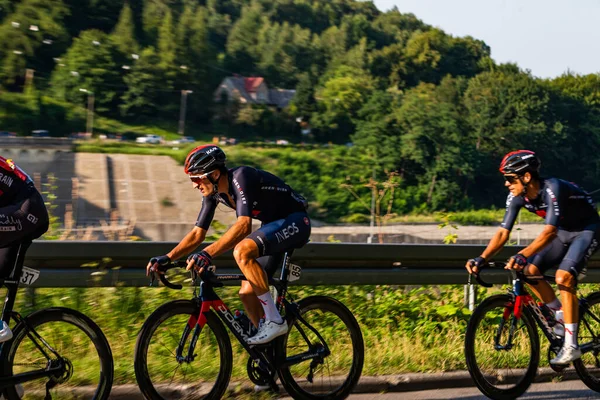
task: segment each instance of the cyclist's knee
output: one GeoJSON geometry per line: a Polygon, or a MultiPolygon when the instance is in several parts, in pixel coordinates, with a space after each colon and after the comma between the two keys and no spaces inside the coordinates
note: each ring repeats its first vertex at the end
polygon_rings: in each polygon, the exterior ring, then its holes
{"type": "Polygon", "coordinates": [[[530,275],[534,276],[537,275],[541,275],[541,273],[539,269],[536,265],[530,263],[525,269],[525,275],[530,275]]]}
{"type": "Polygon", "coordinates": [[[559,290],[568,292],[575,293],[576,285],[576,280],[574,276],[570,272],[562,270],[558,270],[556,274],[556,282],[559,288],[559,290]]]}
{"type": "Polygon", "coordinates": [[[239,243],[235,247],[233,253],[235,259],[238,265],[245,265],[249,260],[258,258],[258,248],[252,240],[248,239],[244,239],[239,243]]]}

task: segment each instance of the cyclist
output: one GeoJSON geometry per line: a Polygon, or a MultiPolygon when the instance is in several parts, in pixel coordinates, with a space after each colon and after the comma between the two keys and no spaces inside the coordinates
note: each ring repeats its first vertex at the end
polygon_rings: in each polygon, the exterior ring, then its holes
{"type": "Polygon", "coordinates": [[[505,215],[502,224],[481,255],[467,262],[466,267],[469,273],[478,273],[480,267],[503,247],[508,238],[520,209],[524,208],[545,218],[545,227],[535,240],[508,261],[507,269],[525,269],[526,275],[539,275],[558,264],[556,279],[562,302],[557,299],[554,291],[548,282],[540,281],[530,288],[548,307],[556,312],[563,307],[565,332],[564,345],[555,358],[549,361],[553,364],[566,364],[582,357],[577,343],[578,313],[578,302],[576,294],[577,283],[585,274],[587,260],[597,249],[600,227],[600,218],[590,195],[575,184],[556,178],[542,178],[539,174],[541,162],[534,152],[526,150],[519,150],[508,153],[502,160],[499,170],[504,176],[506,186],[510,192],[507,198],[505,215]]]}
{"type": "Polygon", "coordinates": [[[307,202],[279,178],[265,171],[246,166],[229,169],[225,166],[226,155],[219,147],[212,145],[203,145],[192,150],[186,158],[184,168],[192,182],[193,188],[200,190],[203,196],[203,203],[194,228],[168,254],[152,258],[146,267],[148,272],[159,270],[159,266],[189,254],[203,242],[219,203],[236,210],[237,220],[221,238],[198,253],[191,254],[188,258],[188,269],[195,268],[200,271],[210,265],[212,258],[234,248],[233,255],[247,281],[243,282],[239,292],[240,298],[251,321],[259,330],[246,341],[251,345],[264,344],[287,332],[287,324],[278,311],[269,290],[268,279],[275,271],[284,252],[290,249],[300,247],[307,243],[310,235],[311,223],[306,211],[307,202]],[[258,230],[252,232],[252,219],[258,219],[263,223],[258,230]],[[259,327],[260,319],[264,312],[265,320],[259,327]]]}
{"type": "MultiPolygon", "coordinates": [[[[48,230],[49,224],[48,213],[42,197],[35,187],[30,177],[10,160],[0,156],[0,278],[6,278],[11,272],[19,252],[20,245],[23,244],[28,247],[31,240],[38,238],[48,230]]],[[[0,343],[12,339],[12,333],[6,322],[2,321],[0,332],[0,343]]],[[[22,255],[27,250],[21,249],[22,255]]]]}

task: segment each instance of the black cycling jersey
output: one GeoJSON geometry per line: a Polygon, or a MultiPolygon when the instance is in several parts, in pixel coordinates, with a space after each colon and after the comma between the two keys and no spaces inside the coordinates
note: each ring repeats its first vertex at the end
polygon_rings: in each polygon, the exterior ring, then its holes
{"type": "Polygon", "coordinates": [[[23,194],[27,192],[28,188],[32,183],[32,181],[28,175],[21,169],[13,163],[10,159],[6,159],[0,156],[0,207],[11,204],[16,200],[20,198],[23,194]]]}
{"type": "Polygon", "coordinates": [[[225,193],[221,193],[203,198],[203,203],[195,226],[208,230],[214,216],[215,210],[219,202],[235,210],[238,217],[247,216],[267,223],[282,219],[293,213],[306,211],[306,200],[280,179],[274,175],[265,171],[245,166],[228,169],[229,188],[234,204],[230,204],[225,193]]]}
{"type": "Polygon", "coordinates": [[[515,196],[509,194],[506,201],[506,212],[501,227],[511,230],[517,217],[519,210],[523,207],[545,219],[547,225],[551,225],[569,231],[579,231],[591,224],[596,224],[600,222],[600,218],[596,210],[594,202],[589,194],[575,184],[556,178],[542,178],[540,184],[540,190],[536,199],[529,199],[523,196],[515,196]]]}

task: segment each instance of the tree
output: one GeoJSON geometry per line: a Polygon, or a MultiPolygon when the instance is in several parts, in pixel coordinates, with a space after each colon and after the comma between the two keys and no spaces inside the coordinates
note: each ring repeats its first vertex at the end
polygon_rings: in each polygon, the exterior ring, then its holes
{"type": "Polygon", "coordinates": [[[130,59],[132,54],[136,54],[139,50],[139,46],[135,38],[135,27],[130,6],[126,2],[121,11],[118,23],[117,24],[111,34],[111,39],[117,49],[126,57],[130,59]]]}
{"type": "Polygon", "coordinates": [[[242,10],[241,16],[234,24],[227,39],[226,52],[227,57],[226,62],[227,69],[238,71],[242,74],[247,74],[252,71],[252,67],[259,59],[256,49],[258,42],[258,33],[264,23],[262,7],[257,2],[250,5],[244,6],[242,10]]]}
{"type": "Polygon", "coordinates": [[[86,104],[87,94],[79,89],[83,89],[93,92],[95,96],[95,104],[97,111],[101,112],[117,109],[120,96],[123,90],[123,83],[120,73],[121,68],[115,63],[116,49],[108,35],[98,30],[83,31],[80,36],[74,40],[72,45],[60,62],[65,65],[54,70],[51,79],[51,91],[56,97],[73,103],[86,104]]]}

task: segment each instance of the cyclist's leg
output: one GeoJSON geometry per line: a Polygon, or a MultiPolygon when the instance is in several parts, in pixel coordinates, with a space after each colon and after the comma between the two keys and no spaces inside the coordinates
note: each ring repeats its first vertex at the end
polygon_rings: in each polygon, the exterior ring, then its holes
{"type": "MultiPolygon", "coordinates": [[[[259,320],[264,314],[262,306],[249,281],[243,281],[239,292],[239,296],[249,317],[254,325],[258,327],[259,320]]],[[[282,257],[282,253],[260,257],[256,260],[266,273],[268,279],[272,277],[281,261],[282,257]]]]}
{"type": "Polygon", "coordinates": [[[598,242],[597,237],[597,225],[593,225],[586,227],[583,231],[572,233],[572,239],[567,252],[560,264],[556,276],[556,280],[561,294],[561,298],[563,305],[563,317],[565,325],[565,345],[569,345],[573,347],[578,347],[577,342],[577,331],[579,319],[579,307],[577,295],[577,287],[578,275],[584,268],[589,257],[596,251],[598,242]]]}
{"type": "MultiPolygon", "coordinates": [[[[526,275],[541,275],[547,270],[559,264],[565,255],[568,248],[565,242],[564,234],[559,230],[555,239],[537,254],[530,259],[530,263],[525,271],[526,275]]],[[[538,281],[536,285],[528,285],[529,289],[540,299],[547,304],[554,302],[557,298],[554,290],[548,282],[544,281],[538,281]]]]}
{"type": "MultiPolygon", "coordinates": [[[[262,339],[263,336],[270,339],[274,337],[267,333],[272,325],[280,325],[284,322],[276,307],[275,303],[269,292],[267,273],[256,260],[260,257],[277,254],[292,248],[300,247],[306,243],[310,235],[310,221],[306,213],[293,213],[283,219],[266,224],[238,244],[234,250],[234,256],[239,265],[259,299],[265,312],[266,320],[263,332],[261,331],[247,342],[254,344],[265,343],[269,340],[262,339]]],[[[288,331],[274,327],[272,331],[279,335],[288,331]]]]}

